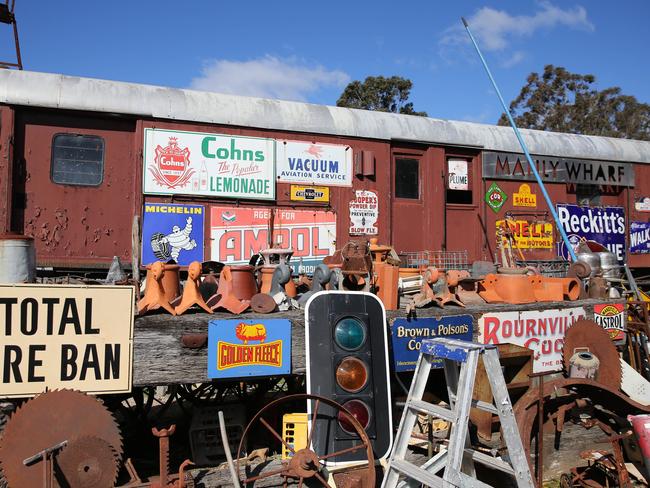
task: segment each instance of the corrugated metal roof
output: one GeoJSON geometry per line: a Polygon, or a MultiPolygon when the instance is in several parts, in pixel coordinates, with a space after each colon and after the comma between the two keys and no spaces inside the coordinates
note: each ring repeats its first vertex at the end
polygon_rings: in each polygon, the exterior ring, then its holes
{"type": "MultiPolygon", "coordinates": [[[[499,126],[343,108],[338,107],[161,87],[156,86],[15,70],[0,70],[0,103],[123,114],[174,120],[211,123],[299,132],[388,140],[397,140],[436,144],[479,147],[493,151],[522,152],[511,128],[499,126]]],[[[532,154],[604,160],[650,163],[650,142],[529,130],[521,130],[532,154]]]]}

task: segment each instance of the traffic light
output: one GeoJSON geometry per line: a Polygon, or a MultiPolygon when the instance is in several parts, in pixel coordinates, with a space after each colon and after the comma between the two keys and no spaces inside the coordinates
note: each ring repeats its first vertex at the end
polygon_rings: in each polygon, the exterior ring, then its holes
{"type": "MultiPolygon", "coordinates": [[[[387,457],[392,444],[392,424],[386,317],[384,306],[376,296],[366,292],[322,291],[313,295],[306,305],[305,316],[306,367],[307,371],[307,393],[327,397],[344,406],[362,426],[370,440],[376,459],[387,457]]],[[[327,405],[319,404],[316,421],[311,423],[316,401],[311,401],[308,406],[312,443],[317,453],[334,453],[360,444],[359,437],[350,421],[343,415],[327,405]]],[[[362,448],[328,458],[328,462],[334,464],[365,460],[367,455],[362,448]]]]}

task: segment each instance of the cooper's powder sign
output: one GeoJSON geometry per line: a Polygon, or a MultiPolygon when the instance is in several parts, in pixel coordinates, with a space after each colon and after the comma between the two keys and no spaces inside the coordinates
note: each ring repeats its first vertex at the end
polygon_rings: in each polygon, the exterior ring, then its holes
{"type": "Polygon", "coordinates": [[[178,194],[264,200],[273,200],[275,196],[275,143],[274,139],[246,137],[205,133],[152,129],[145,129],[143,183],[143,193],[148,194],[178,194]]]}
{"type": "Polygon", "coordinates": [[[0,322],[1,352],[0,365],[2,382],[0,397],[32,396],[48,389],[75,389],[91,393],[118,393],[130,391],[132,378],[132,351],[134,291],[133,287],[44,285],[0,285],[0,322]]]}
{"type": "Polygon", "coordinates": [[[626,323],[625,310],[625,305],[621,303],[613,303],[609,304],[594,304],[594,321],[603,327],[609,334],[611,339],[617,343],[625,340],[626,323]]]}
{"type": "Polygon", "coordinates": [[[253,320],[218,320],[209,322],[208,337],[208,378],[232,378],[250,376],[266,376],[290,374],[291,370],[291,322],[285,319],[263,320],[251,319],[253,320]]]}
{"type": "Polygon", "coordinates": [[[352,186],[352,147],[344,145],[327,144],[316,142],[278,141],[277,177],[279,182],[311,184],[333,186],[352,186]]]}
{"type": "Polygon", "coordinates": [[[586,318],[586,313],[583,307],[576,307],[572,308],[534,311],[491,313],[482,315],[479,319],[479,341],[486,344],[511,343],[534,350],[534,357],[533,368],[534,372],[553,371],[562,368],[562,351],[566,330],[578,320],[586,318]]]}
{"type": "Polygon", "coordinates": [[[378,235],[378,230],[377,224],[379,211],[378,196],[377,192],[366,190],[355,190],[355,200],[350,201],[349,206],[350,225],[349,232],[350,235],[378,235]]]}

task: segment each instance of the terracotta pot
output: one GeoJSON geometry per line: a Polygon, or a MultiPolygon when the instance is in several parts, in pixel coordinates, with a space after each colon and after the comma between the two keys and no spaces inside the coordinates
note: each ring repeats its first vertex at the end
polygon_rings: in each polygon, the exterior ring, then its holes
{"type": "Polygon", "coordinates": [[[285,292],[287,296],[291,298],[295,298],[297,295],[297,289],[296,284],[293,279],[292,277],[285,285],[285,292]]]}
{"type": "MultiPolygon", "coordinates": [[[[179,296],[180,296],[180,266],[175,264],[163,264],[164,274],[161,281],[164,291],[165,298],[170,302],[179,296]]],[[[151,265],[148,264],[146,278],[148,284],[151,276],[151,265]]]]}
{"type": "Polygon", "coordinates": [[[263,266],[260,271],[260,293],[264,293],[268,294],[271,288],[273,274],[275,270],[276,266],[263,266]]]}
{"type": "Polygon", "coordinates": [[[233,294],[240,300],[250,300],[258,291],[254,275],[254,267],[247,265],[243,265],[239,266],[231,266],[230,268],[232,279],[232,284],[233,294]]]}

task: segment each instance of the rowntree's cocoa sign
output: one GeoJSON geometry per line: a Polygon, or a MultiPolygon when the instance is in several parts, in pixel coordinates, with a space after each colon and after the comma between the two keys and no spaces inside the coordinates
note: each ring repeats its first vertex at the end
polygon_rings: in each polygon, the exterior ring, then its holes
{"type": "Polygon", "coordinates": [[[482,315],[479,319],[479,342],[489,344],[511,343],[534,350],[534,359],[533,368],[534,372],[552,371],[562,368],[562,351],[566,330],[578,320],[586,318],[586,313],[583,307],[576,307],[572,308],[533,311],[490,313],[482,315]]]}
{"type": "Polygon", "coordinates": [[[275,141],[270,139],[193,132],[153,129],[145,129],[144,149],[143,190],[144,194],[179,194],[264,200],[273,200],[275,196],[275,141]]]}

